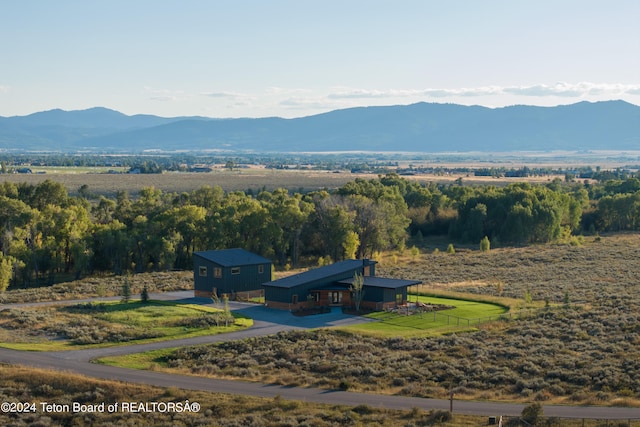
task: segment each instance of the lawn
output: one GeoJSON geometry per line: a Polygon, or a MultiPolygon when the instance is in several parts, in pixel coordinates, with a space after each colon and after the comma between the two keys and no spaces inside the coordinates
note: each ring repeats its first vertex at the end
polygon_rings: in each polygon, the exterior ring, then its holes
{"type": "Polygon", "coordinates": [[[14,349],[40,351],[55,351],[82,348],[90,348],[158,341],[231,332],[251,326],[252,320],[235,315],[231,317],[222,310],[198,305],[161,301],[150,301],[146,303],[134,301],[128,303],[116,302],[86,303],[71,305],[47,306],[5,309],[0,312],[0,346],[14,349]]]}
{"type": "Polygon", "coordinates": [[[403,310],[391,312],[374,312],[364,316],[379,321],[343,327],[348,331],[366,333],[381,337],[398,336],[410,337],[433,336],[454,332],[476,330],[478,325],[491,320],[495,320],[509,311],[508,306],[492,303],[425,295],[410,294],[409,299],[413,304],[417,300],[426,304],[452,307],[445,310],[431,311],[414,311],[408,315],[403,310]]]}

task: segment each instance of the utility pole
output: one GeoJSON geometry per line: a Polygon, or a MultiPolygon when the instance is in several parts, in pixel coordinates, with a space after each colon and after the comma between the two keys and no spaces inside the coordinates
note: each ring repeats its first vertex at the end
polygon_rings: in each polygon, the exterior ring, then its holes
{"type": "Polygon", "coordinates": [[[450,393],[450,413],[454,414],[453,413],[453,404],[454,392],[453,388],[451,388],[450,393]]]}

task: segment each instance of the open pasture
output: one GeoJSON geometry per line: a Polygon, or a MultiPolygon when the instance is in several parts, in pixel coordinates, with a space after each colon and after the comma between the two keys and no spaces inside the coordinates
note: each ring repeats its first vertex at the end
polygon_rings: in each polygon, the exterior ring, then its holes
{"type": "Polygon", "coordinates": [[[221,310],[203,306],[162,301],[150,301],[146,303],[134,301],[128,303],[108,302],[81,303],[72,305],[66,305],[7,308],[0,311],[0,345],[8,348],[46,351],[67,350],[77,348],[102,347],[134,342],[138,343],[173,339],[230,332],[250,326],[253,321],[245,318],[231,318],[221,310]]]}

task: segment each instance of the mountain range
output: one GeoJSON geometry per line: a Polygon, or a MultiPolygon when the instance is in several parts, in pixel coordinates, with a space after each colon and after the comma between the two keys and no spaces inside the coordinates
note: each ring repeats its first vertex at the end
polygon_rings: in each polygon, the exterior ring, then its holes
{"type": "Polygon", "coordinates": [[[170,152],[180,150],[186,151],[319,152],[354,151],[389,152],[457,152],[474,151],[497,152],[522,151],[640,150],[640,107],[623,101],[586,102],[554,107],[514,106],[495,108],[449,104],[425,103],[397,106],[358,107],[298,118],[288,119],[274,117],[221,119],[198,117],[165,118],[151,115],[126,115],[116,111],[99,107],[77,111],[50,110],[25,116],[0,117],[0,150],[60,152],[114,152],[132,153],[153,150],[170,152]]]}

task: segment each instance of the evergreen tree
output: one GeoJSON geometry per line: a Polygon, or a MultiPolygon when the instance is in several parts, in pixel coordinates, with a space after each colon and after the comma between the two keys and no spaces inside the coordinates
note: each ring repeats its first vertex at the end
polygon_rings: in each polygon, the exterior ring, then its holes
{"type": "Polygon", "coordinates": [[[128,277],[126,278],[125,279],[124,283],[122,286],[122,290],[121,297],[122,295],[121,302],[123,303],[127,303],[130,301],[131,295],[131,287],[130,282],[128,277]]]}
{"type": "Polygon", "coordinates": [[[147,285],[145,284],[141,293],[141,301],[144,305],[145,304],[149,302],[149,295],[147,285]]]}

